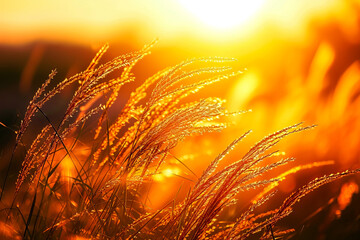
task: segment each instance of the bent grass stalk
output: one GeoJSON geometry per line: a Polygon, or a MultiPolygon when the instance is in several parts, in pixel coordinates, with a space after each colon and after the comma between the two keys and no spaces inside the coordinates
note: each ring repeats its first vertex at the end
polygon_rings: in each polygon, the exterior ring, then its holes
{"type": "MultiPolygon", "coordinates": [[[[57,71],[52,71],[49,77],[36,93],[28,106],[16,136],[16,142],[9,166],[13,160],[13,155],[27,130],[35,114],[40,113],[47,123],[35,138],[28,149],[15,185],[15,194],[11,203],[0,212],[7,217],[0,224],[3,237],[31,239],[62,239],[76,236],[88,239],[210,239],[244,239],[263,230],[262,238],[273,238],[290,233],[293,229],[277,231],[276,223],[291,213],[293,205],[308,193],[325,184],[345,176],[359,172],[359,170],[346,171],[318,178],[295,191],[276,209],[261,213],[255,213],[255,209],[277,194],[273,190],[287,175],[306,168],[329,164],[328,162],[307,165],[287,171],[275,178],[260,178],[263,174],[295,160],[291,158],[277,159],[278,152],[270,150],[280,141],[291,134],[310,129],[315,126],[305,126],[301,123],[293,125],[267,136],[254,145],[243,157],[222,169],[218,169],[219,164],[251,131],[246,132],[234,141],[212,161],[199,177],[177,157],[170,152],[180,141],[189,136],[222,130],[227,127],[226,117],[240,114],[227,112],[222,99],[210,98],[184,103],[184,99],[210,84],[239,75],[240,71],[233,72],[229,66],[219,66],[236,60],[231,58],[212,57],[188,60],[159,72],[145,80],[130,96],[127,102],[119,111],[115,121],[108,119],[108,112],[112,110],[122,86],[136,79],[131,70],[142,58],[149,54],[154,42],[139,51],[117,57],[99,66],[100,59],[108,48],[107,44],[99,51],[85,71],[62,81],[52,89],[46,92],[46,88],[55,77],[57,71]],[[140,189],[151,184],[153,178],[169,158],[174,158],[196,177],[186,197],[180,200],[178,196],[155,212],[141,200],[144,194],[140,189]],[[224,225],[219,219],[219,214],[228,207],[236,203],[238,193],[260,188],[264,189],[234,223],[224,225]],[[60,122],[55,126],[47,116],[44,106],[71,84],[77,87],[60,122]],[[78,158],[83,150],[80,144],[85,144],[89,149],[87,157],[78,158]],[[85,126],[95,126],[93,131],[86,132],[87,139],[81,139],[85,126]],[[122,71],[118,78],[108,79],[107,75],[115,71],[122,71]],[[198,63],[207,67],[194,68],[198,63]],[[184,85],[185,80],[194,82],[184,85]]],[[[4,179],[0,199],[7,190],[8,172],[4,179]]]]}

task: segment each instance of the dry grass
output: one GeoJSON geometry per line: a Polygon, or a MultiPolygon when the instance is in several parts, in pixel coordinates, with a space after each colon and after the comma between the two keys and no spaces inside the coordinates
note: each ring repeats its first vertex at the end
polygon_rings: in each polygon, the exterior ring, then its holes
{"type": "MultiPolygon", "coordinates": [[[[197,177],[186,197],[172,201],[154,212],[147,204],[145,187],[149,186],[168,158],[173,157],[170,152],[184,137],[221,130],[227,127],[226,118],[240,113],[230,113],[225,110],[223,99],[209,98],[187,103],[184,98],[215,82],[241,74],[224,65],[235,59],[214,57],[188,60],[159,72],[144,81],[130,96],[126,103],[119,111],[115,121],[108,120],[108,111],[114,108],[120,87],[136,79],[131,71],[135,64],[150,52],[153,43],[139,51],[121,56],[101,65],[97,65],[109,46],[102,48],[85,71],[63,81],[47,92],[47,87],[57,74],[54,70],[36,93],[25,112],[25,116],[17,132],[13,155],[20,144],[30,125],[32,119],[37,113],[47,124],[38,134],[28,148],[15,187],[13,199],[1,210],[0,236],[11,238],[36,239],[222,239],[244,239],[261,232],[261,238],[273,238],[287,234],[294,230],[277,230],[276,223],[291,213],[293,205],[308,193],[325,184],[342,177],[356,173],[360,170],[347,171],[317,178],[294,192],[276,209],[257,214],[255,209],[277,194],[273,190],[285,176],[299,170],[328,163],[316,163],[290,170],[276,178],[262,178],[262,174],[295,160],[291,158],[281,159],[273,148],[283,137],[314,127],[296,124],[267,136],[254,145],[241,159],[221,169],[216,166],[251,131],[246,132],[234,141],[210,163],[201,176],[197,177]],[[264,189],[244,212],[233,223],[225,223],[219,220],[219,214],[229,206],[235,204],[237,194],[254,188],[264,189]],[[77,87],[61,120],[55,125],[47,116],[44,107],[56,94],[60,94],[69,84],[77,87]],[[109,79],[108,75],[116,70],[121,72],[118,77],[109,79]],[[92,126],[92,131],[83,133],[84,126],[92,126]],[[197,63],[206,66],[197,69],[197,63]]],[[[11,193],[6,175],[0,197],[11,193]]]]}

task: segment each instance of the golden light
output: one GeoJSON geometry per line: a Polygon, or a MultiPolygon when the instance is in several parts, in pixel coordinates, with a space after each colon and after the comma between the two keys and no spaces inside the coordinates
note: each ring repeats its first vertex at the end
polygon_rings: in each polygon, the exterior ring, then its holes
{"type": "Polygon", "coordinates": [[[175,175],[179,175],[180,174],[180,170],[177,168],[167,168],[165,169],[161,172],[157,174],[153,175],[153,179],[158,182],[164,181],[166,179],[164,178],[168,178],[171,177],[175,175]]]}
{"type": "Polygon", "coordinates": [[[263,0],[244,1],[242,0],[221,0],[223,1],[215,0],[199,0],[195,1],[191,0],[179,0],[181,4],[202,21],[206,24],[219,29],[228,29],[245,23],[251,19],[260,9],[265,1],[263,0]]]}
{"type": "MultiPolygon", "coordinates": [[[[69,118],[56,136],[49,131],[42,136],[37,130],[49,121],[38,111],[24,139],[24,147],[31,147],[30,139],[34,139],[34,151],[30,151],[32,161],[26,161],[27,179],[33,171],[36,173],[30,187],[21,187],[18,199],[26,199],[26,203],[15,202],[11,191],[15,191],[13,185],[6,186],[0,209],[4,215],[13,200],[29,220],[23,221],[20,214],[11,216],[11,222],[2,222],[5,218],[0,213],[0,238],[22,239],[28,232],[44,233],[42,227],[54,226],[56,221],[62,224],[51,230],[70,240],[87,240],[95,232],[103,234],[113,226],[124,232],[130,224],[129,232],[157,237],[156,220],[174,217],[212,161],[221,155],[232,141],[251,129],[253,131],[217,165],[210,183],[231,164],[243,162],[244,156],[251,156],[256,149],[253,145],[272,138],[271,133],[303,121],[304,125],[317,125],[309,131],[286,138],[273,148],[276,152],[261,162],[255,162],[259,168],[242,174],[254,174],[266,165],[270,169],[256,180],[273,179],[249,193],[236,195],[238,202],[217,216],[221,228],[210,230],[209,235],[220,232],[226,221],[236,218],[248,203],[258,203],[265,196],[277,189],[279,193],[256,211],[276,209],[285,197],[314,179],[333,172],[360,168],[360,0],[125,0],[83,1],[12,0],[0,7],[0,77],[4,100],[0,107],[0,140],[7,143],[2,150],[7,157],[0,164],[0,172],[4,173],[8,166],[4,162],[12,161],[11,151],[7,151],[10,137],[2,134],[13,126],[16,130],[28,104],[15,96],[31,97],[53,67],[60,72],[51,84],[57,84],[64,79],[85,70],[97,50],[108,41],[110,48],[98,64],[100,65],[125,52],[134,52],[130,61],[140,60],[131,71],[136,80],[120,89],[119,96],[112,108],[100,107],[92,111],[99,104],[107,105],[113,85],[106,85],[107,77],[95,84],[100,88],[91,88],[84,95],[93,92],[89,97],[104,91],[87,102],[79,103],[79,111],[69,118]],[[238,61],[223,63],[242,74],[233,78],[227,78],[179,101],[169,102],[169,105],[149,107],[153,104],[153,90],[158,82],[148,85],[147,79],[161,69],[172,67],[186,59],[203,57],[233,57],[238,61]],[[221,131],[183,138],[173,150],[169,138],[153,148],[164,152],[156,153],[148,165],[142,165],[153,152],[145,140],[154,129],[159,135],[166,135],[167,127],[160,131],[167,121],[174,120],[170,106],[181,105],[181,109],[200,99],[223,99],[223,106],[228,111],[222,115],[201,115],[203,121],[194,121],[193,129],[227,126],[221,131]],[[139,101],[129,101],[130,108],[123,108],[134,89],[146,85],[147,95],[139,101]],[[152,54],[143,58],[135,57],[143,45],[155,38],[161,41],[151,50],[152,54]],[[288,166],[268,165],[294,157],[288,166]],[[43,191],[48,200],[37,200],[32,195],[43,191]],[[76,126],[61,138],[61,131],[69,126],[76,126]],[[36,172],[46,155],[44,171],[36,172]],[[56,144],[47,146],[48,133],[56,144]],[[34,201],[34,214],[31,220],[31,206],[34,201]],[[95,127],[102,127],[93,138],[95,127]],[[104,231],[101,218],[106,215],[104,231]],[[68,151],[65,151],[58,139],[61,139],[68,151]],[[75,233],[71,231],[73,225],[80,231],[75,233]],[[124,117],[123,123],[114,121],[124,117]],[[139,214],[149,213],[138,219],[139,214]]],[[[300,204],[301,208],[285,225],[296,229],[305,216],[315,216],[315,223],[319,223],[319,236],[331,236],[333,224],[328,216],[339,218],[356,205],[351,202],[360,191],[360,176],[327,186],[327,189],[319,189],[300,204]]],[[[204,80],[224,64],[212,60],[204,63],[203,60],[176,69],[186,74],[187,70],[202,68],[194,72],[190,79],[180,76],[168,89],[174,90],[204,80]]],[[[66,101],[71,99],[75,86],[70,86],[56,96],[60,100],[41,108],[56,125],[64,115],[66,101]]],[[[22,151],[20,144],[14,163],[20,163],[22,151]]],[[[108,77],[122,78],[121,69],[108,77]]],[[[204,199],[213,196],[204,192],[204,199]]],[[[284,228],[280,223],[275,232],[284,228]]]]}
{"type": "Polygon", "coordinates": [[[359,192],[359,187],[355,182],[351,181],[350,182],[344,183],[341,188],[341,191],[337,199],[338,204],[339,206],[339,210],[341,211],[345,209],[351,202],[353,194],[355,194],[359,192]]]}

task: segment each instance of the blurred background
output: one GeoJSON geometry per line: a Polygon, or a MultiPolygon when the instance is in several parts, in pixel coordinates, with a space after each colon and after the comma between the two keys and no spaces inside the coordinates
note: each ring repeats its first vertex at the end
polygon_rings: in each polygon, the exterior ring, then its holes
{"type": "MultiPolygon", "coordinates": [[[[215,96],[227,99],[227,107],[233,111],[253,109],[250,113],[232,119],[234,125],[220,134],[210,134],[185,140],[173,153],[195,172],[201,174],[207,164],[233,140],[250,128],[254,132],[225,160],[224,165],[237,160],[256,142],[265,136],[284,127],[300,122],[310,125],[317,124],[315,129],[289,137],[278,147],[287,156],[293,156],[297,159],[290,167],[279,169],[279,173],[296,166],[325,161],[331,164],[304,170],[287,176],[279,187],[278,197],[268,204],[277,207],[289,193],[316,177],[331,173],[360,167],[360,0],[254,0],[250,1],[236,0],[209,1],[203,0],[132,0],[74,1],[22,0],[2,1],[0,3],[0,121],[13,130],[17,130],[30,98],[55,67],[59,73],[54,81],[59,81],[85,69],[99,48],[107,42],[111,46],[104,60],[139,49],[157,37],[160,41],[153,50],[134,70],[139,82],[164,68],[178,63],[188,58],[208,56],[221,56],[238,58],[233,68],[245,71],[240,77],[227,80],[203,90],[198,97],[215,96]]],[[[282,225],[297,228],[296,239],[355,239],[360,233],[360,218],[358,186],[360,177],[355,176],[335,182],[310,194],[295,209],[295,213],[284,221],[282,225]]],[[[156,180],[160,182],[166,180],[167,184],[154,185],[151,192],[154,208],[158,208],[175,195],[159,196],[159,191],[176,194],[181,180],[175,175],[188,174],[183,167],[170,164],[156,180]]],[[[14,133],[6,127],[0,127],[1,158],[0,169],[7,167],[9,153],[14,143],[14,133]]],[[[235,218],[248,202],[248,198],[239,195],[240,204],[226,211],[227,218],[235,218]]],[[[63,98],[70,98],[71,89],[46,110],[51,118],[64,104],[63,98]]],[[[136,83],[123,90],[123,99],[135,87],[136,83]]],[[[14,168],[13,180],[20,165],[21,158],[14,168]]],[[[42,121],[39,115],[37,120],[42,121]]]]}

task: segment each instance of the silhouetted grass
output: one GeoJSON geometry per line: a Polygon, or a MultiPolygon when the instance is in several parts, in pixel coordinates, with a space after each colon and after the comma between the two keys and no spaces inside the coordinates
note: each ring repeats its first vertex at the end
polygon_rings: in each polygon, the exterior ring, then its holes
{"type": "MultiPolygon", "coordinates": [[[[293,205],[308,193],[325,184],[342,177],[356,173],[360,170],[347,171],[317,178],[292,193],[278,208],[257,214],[254,210],[277,194],[273,190],[285,176],[301,169],[327,164],[315,163],[290,170],[276,178],[264,178],[263,174],[295,160],[291,158],[278,158],[278,151],[271,149],[286,136],[314,127],[295,124],[265,137],[248,150],[242,158],[219,170],[218,163],[243,140],[251,131],[246,132],[236,139],[210,163],[198,178],[195,173],[169,151],[186,137],[221,130],[228,126],[226,118],[243,112],[229,113],[224,107],[224,100],[217,98],[207,98],[192,102],[183,101],[186,97],[215,82],[239,75],[240,71],[232,71],[230,67],[222,65],[236,60],[218,57],[191,59],[161,71],[149,78],[132,93],[124,106],[120,110],[116,102],[120,88],[136,78],[131,72],[136,63],[150,53],[153,43],[139,51],[121,56],[99,66],[99,61],[109,46],[103,46],[85,71],[62,81],[50,90],[46,90],[57,74],[53,70],[48,78],[35,94],[26,111],[16,136],[13,155],[29,128],[34,115],[39,114],[47,124],[37,135],[28,149],[15,185],[14,195],[11,202],[2,202],[6,207],[1,210],[0,236],[4,238],[43,239],[244,239],[262,231],[262,238],[274,238],[290,233],[294,229],[278,230],[275,223],[292,213],[293,205]],[[168,158],[175,158],[196,177],[186,197],[168,202],[161,209],[153,210],[142,200],[145,195],[143,187],[150,184],[168,158]],[[225,224],[219,220],[219,214],[228,207],[236,203],[236,194],[258,188],[265,188],[235,222],[225,224]],[[71,84],[77,87],[59,123],[54,124],[42,108],[71,84]],[[115,121],[108,119],[109,109],[119,112],[115,121]],[[116,70],[122,70],[118,77],[112,79],[107,76],[116,70]],[[83,133],[85,126],[92,126],[91,130],[83,133]],[[197,63],[206,67],[195,68],[197,63]]],[[[7,173],[1,191],[1,196],[12,193],[7,173]]],[[[9,168],[13,160],[11,156],[9,168]]]]}

